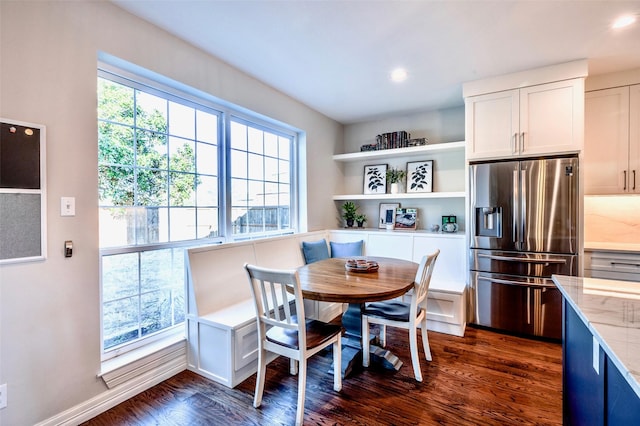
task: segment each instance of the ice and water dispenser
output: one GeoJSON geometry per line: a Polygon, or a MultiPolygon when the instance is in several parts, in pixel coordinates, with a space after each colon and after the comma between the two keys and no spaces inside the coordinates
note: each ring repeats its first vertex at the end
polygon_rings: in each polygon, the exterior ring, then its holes
{"type": "Polygon", "coordinates": [[[475,236],[493,237],[500,238],[502,237],[502,207],[475,207],[475,236]]]}

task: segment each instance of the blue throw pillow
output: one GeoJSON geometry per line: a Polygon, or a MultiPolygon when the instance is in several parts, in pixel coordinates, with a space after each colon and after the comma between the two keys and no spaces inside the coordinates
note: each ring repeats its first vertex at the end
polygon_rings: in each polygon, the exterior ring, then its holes
{"type": "Polygon", "coordinates": [[[355,242],[342,243],[334,242],[330,242],[331,250],[331,258],[343,257],[347,257],[362,256],[363,248],[363,240],[355,242]]]}
{"type": "Polygon", "coordinates": [[[317,262],[317,261],[329,258],[329,253],[327,245],[325,239],[320,240],[312,242],[302,242],[302,246],[303,252],[305,259],[306,264],[317,262]]]}

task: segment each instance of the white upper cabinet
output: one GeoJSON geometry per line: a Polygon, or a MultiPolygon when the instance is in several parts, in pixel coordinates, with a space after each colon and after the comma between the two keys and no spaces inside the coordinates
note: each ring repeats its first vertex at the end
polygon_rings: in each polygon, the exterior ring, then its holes
{"type": "Polygon", "coordinates": [[[584,161],[585,194],[621,194],[640,193],[640,85],[632,85],[587,92],[585,96],[585,138],[584,161]]]}
{"type": "Polygon", "coordinates": [[[583,77],[555,82],[536,85],[522,88],[467,97],[465,101],[467,153],[467,159],[505,158],[581,151],[583,145],[584,83],[583,77]]]}

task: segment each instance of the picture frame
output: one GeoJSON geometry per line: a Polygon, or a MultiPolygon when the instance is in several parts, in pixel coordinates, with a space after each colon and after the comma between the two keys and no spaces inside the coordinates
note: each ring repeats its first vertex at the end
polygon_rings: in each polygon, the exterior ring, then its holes
{"type": "Polygon", "coordinates": [[[407,230],[416,230],[417,226],[417,208],[397,208],[396,211],[394,225],[394,229],[407,230]]]}
{"type": "Polygon", "coordinates": [[[380,203],[378,227],[381,228],[386,228],[388,223],[393,226],[395,222],[396,210],[400,207],[400,203],[380,203]]]}
{"type": "Polygon", "coordinates": [[[378,165],[365,165],[364,170],[364,181],[363,194],[386,194],[386,178],[387,164],[380,164],[378,165]]]}
{"type": "Polygon", "coordinates": [[[424,160],[426,161],[410,162],[407,163],[407,185],[406,192],[409,193],[432,192],[433,188],[433,160],[424,160]]]}

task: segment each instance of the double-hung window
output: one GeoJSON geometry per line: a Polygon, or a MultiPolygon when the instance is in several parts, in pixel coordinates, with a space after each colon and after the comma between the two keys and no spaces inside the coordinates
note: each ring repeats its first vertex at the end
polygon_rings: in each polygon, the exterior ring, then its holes
{"type": "Polygon", "coordinates": [[[216,103],[212,98],[200,97],[158,84],[105,70],[99,70],[98,89],[99,232],[101,265],[102,353],[105,360],[174,332],[182,332],[185,315],[185,249],[192,246],[291,232],[295,231],[294,158],[296,135],[289,128],[216,103]]]}

